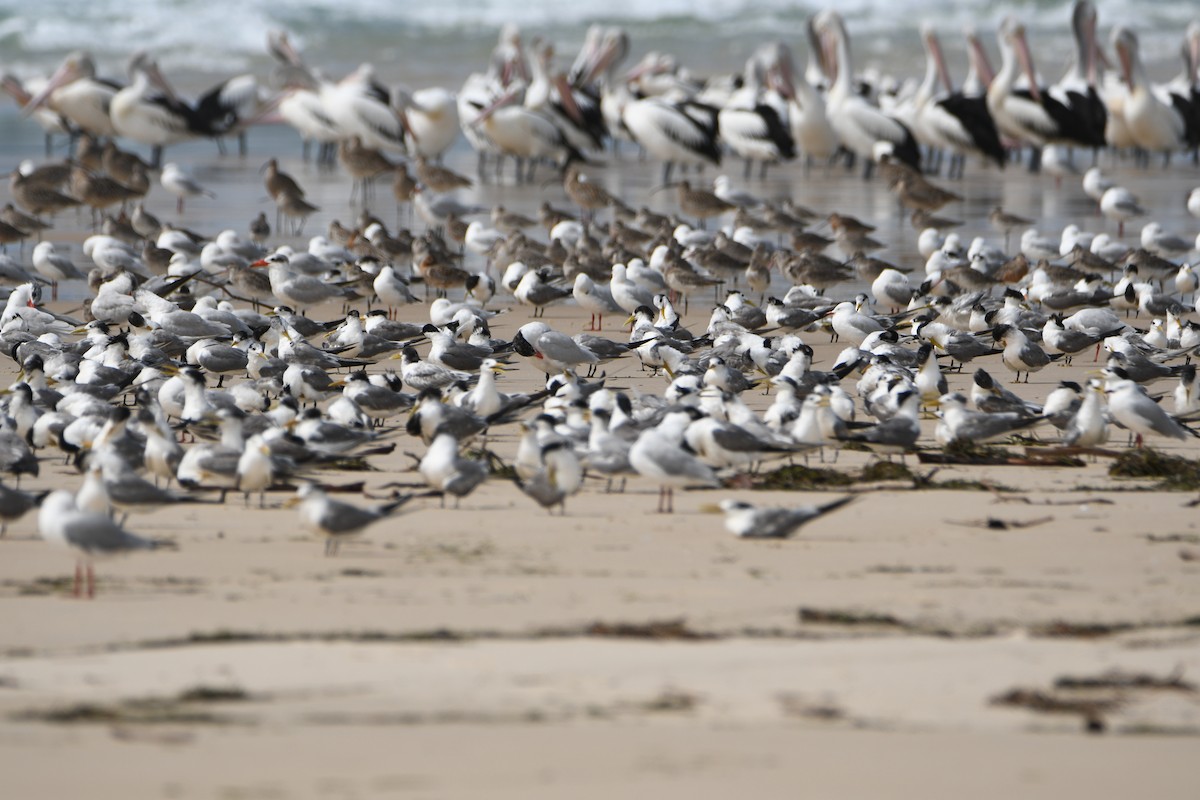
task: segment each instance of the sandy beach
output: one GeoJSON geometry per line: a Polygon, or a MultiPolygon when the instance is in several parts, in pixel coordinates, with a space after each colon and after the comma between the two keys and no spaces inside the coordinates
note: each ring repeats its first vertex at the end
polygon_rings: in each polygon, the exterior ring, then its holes
{"type": "MultiPolygon", "coordinates": [[[[1200,710],[1200,543],[1194,491],[1164,491],[1161,478],[1114,478],[1108,455],[1071,466],[928,465],[911,458],[883,481],[860,479],[877,457],[846,450],[808,459],[816,488],[786,491],[751,488],[785,460],[716,490],[676,492],[674,515],[655,514],[657,487],[633,476],[625,493],[608,494],[595,476],[553,517],[497,476],[452,509],[422,497],[328,558],[277,490],[261,510],[234,493],[131,517],[130,530],[175,541],[179,549],[99,562],[96,600],[70,598],[72,560],[39,538],[35,512],[10,525],[0,549],[0,781],[5,797],[301,798],[306,797],[727,797],[732,792],[807,797],[1195,797],[1200,710]],[[783,541],[736,540],[707,508],[725,497],[783,506],[823,502],[849,493],[856,501],[783,541]]],[[[301,181],[320,210],[293,244],[357,217],[347,176],[302,162],[291,130],[252,130],[248,157],[219,157],[207,141],[168,150],[217,196],[190,200],[183,221],[209,236],[271,210],[258,170],[270,155],[301,181]]],[[[966,198],[944,211],[967,222],[961,234],[995,236],[985,219],[995,205],[1031,217],[1051,236],[1069,222],[1115,234],[1072,178],[974,166],[952,188],[966,198]]],[[[891,246],[881,255],[921,271],[914,233],[882,182],[795,165],[739,185],[760,195],[861,217],[891,246]]],[[[1200,180],[1200,169],[1178,158],[1171,170],[1107,163],[1105,171],[1132,189],[1166,228],[1195,236],[1182,199],[1200,180]]],[[[400,428],[392,454],[369,458],[369,471],[318,473],[330,485],[364,484],[338,497],[364,506],[390,498],[393,485],[424,487],[413,467],[425,446],[400,428]]],[[[627,150],[592,170],[616,195],[674,213],[673,192],[652,193],[659,169],[627,150]]],[[[569,205],[551,170],[546,185],[477,184],[461,200],[533,214],[542,200],[569,205]]],[[[1061,380],[1084,382],[1100,367],[1088,356],[1044,369],[1018,388],[998,361],[987,368],[1024,397],[1041,399],[1061,380]]],[[[604,368],[608,388],[660,395],[667,383],[626,357],[604,368]]],[[[79,486],[80,473],[56,453],[42,451],[39,477],[21,481],[27,491],[79,486]]],[[[492,333],[510,339],[532,312],[501,293],[492,333]]],[[[545,322],[569,334],[585,328],[588,315],[570,301],[548,307],[545,322]]],[[[5,157],[37,154],[36,134],[7,116],[5,157]]],[[[538,389],[544,376],[517,358],[502,383],[506,392],[538,389]]],[[[52,241],[77,245],[90,233],[84,216],[57,219],[52,241]]],[[[409,221],[381,182],[371,209],[390,224],[409,221]]],[[[843,347],[820,331],[802,334],[826,369],[843,347]]],[[[510,460],[519,434],[510,426],[489,433],[488,448],[510,460]]],[[[146,206],[165,219],[176,220],[173,197],[156,184],[146,206]]],[[[1147,442],[1167,454],[1200,459],[1200,444],[1157,439],[1147,442]]],[[[56,310],[78,315],[86,288],[66,286],[56,310]]],[[[696,296],[684,323],[704,329],[712,305],[696,296]]],[[[475,156],[460,142],[447,165],[473,174],[475,156]]],[[[743,399],[761,413],[773,399],[752,389],[743,399]]],[[[952,391],[970,388],[970,369],[948,375],[952,391]]],[[[0,385],[17,380],[17,365],[0,363],[0,385]]],[[[333,304],[307,310],[317,320],[340,316],[333,304]]],[[[405,320],[426,320],[427,305],[404,308],[405,320]]],[[[604,334],[622,340],[621,320],[612,316],[604,334]]],[[[1108,444],[1114,455],[1127,450],[1119,430],[1108,444]]],[[[928,418],[921,444],[932,444],[933,418],[928,418]]]]}

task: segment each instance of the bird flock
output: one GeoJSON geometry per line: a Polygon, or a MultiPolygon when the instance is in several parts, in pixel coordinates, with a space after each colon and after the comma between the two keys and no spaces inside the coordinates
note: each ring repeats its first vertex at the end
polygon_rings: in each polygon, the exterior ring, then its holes
{"type": "MultiPolygon", "coordinates": [[[[1122,85],[1105,71],[1094,8],[1079,0],[1070,21],[1078,56],[1058,85],[1039,83],[1022,25],[1010,17],[997,32],[1003,65],[993,74],[977,34],[969,33],[972,74],[956,91],[932,29],[921,30],[928,57],[925,80],[863,87],[853,69],[846,24],[831,10],[810,19],[808,68],[798,71],[784,42],[758,47],[741,74],[699,81],[671,56],[652,52],[622,73],[631,44],[622,30],[595,26],[567,71],[554,67],[554,48],[505,27],[489,65],[454,92],[381,87],[368,64],[335,82],[305,60],[284,34],[271,34],[275,93],[248,75],[227,80],[192,103],[175,92],[146,52],[132,58],[128,87],[101,80],[87,54],[75,53],[43,84],[6,79],[3,85],[48,132],[72,136],[72,159],[25,164],[11,173],[0,242],[21,252],[0,257],[0,279],[12,287],[0,318],[0,335],[20,372],[1,403],[0,471],[16,481],[62,453],[78,468],[79,486],[39,496],[0,484],[0,516],[6,525],[37,506],[41,535],[78,553],[75,594],[94,594],[93,558],[173,544],[126,529],[128,514],[185,502],[223,502],[231,491],[265,508],[267,491],[291,486],[302,523],[327,538],[326,552],[422,496],[459,507],[487,479],[503,479],[551,513],[598,475],[611,492],[633,475],[658,488],[658,512],[673,512],[674,488],[721,487],[773,461],[817,458],[850,443],[890,456],[1028,433],[1095,451],[1121,426],[1140,447],[1145,437],[1190,441],[1200,410],[1194,259],[1200,242],[1147,220],[1136,242],[1124,242],[1124,225],[1153,213],[1096,165],[1061,191],[1082,192],[1117,235],[1068,225],[1059,238],[1041,235],[1032,220],[995,206],[985,221],[938,216],[964,202],[966,169],[997,173],[1028,148],[1029,166],[1061,176],[1089,148],[1153,170],[1156,153],[1183,170],[1200,142],[1200,25],[1187,30],[1185,80],[1151,86],[1130,29],[1112,31],[1122,85]],[[267,206],[244,228],[199,233],[182,225],[186,202],[218,197],[176,161],[160,165],[162,149],[190,137],[240,136],[268,119],[293,125],[318,164],[340,163],[350,179],[353,223],[303,240],[304,222],[320,210],[303,184],[273,156],[260,169],[267,206]],[[880,241],[878,226],[844,211],[810,208],[788,196],[769,199],[701,171],[733,156],[744,161],[747,188],[772,165],[862,161],[913,225],[911,241],[880,241]],[[397,451],[410,453],[418,481],[374,508],[339,500],[324,480],[397,451]],[[662,166],[662,184],[640,198],[611,189],[601,157],[620,162],[623,139],[662,166]],[[1042,399],[1004,387],[1078,357],[1096,360],[1106,358],[1085,381],[1062,380],[1042,399]],[[511,162],[511,182],[541,184],[536,209],[478,205],[481,181],[502,181],[511,162]],[[461,133],[480,156],[475,179],[441,163],[461,133]],[[92,221],[77,264],[59,227],[86,206],[92,221]],[[397,225],[372,213],[376,180],[391,177],[397,225]],[[53,302],[61,283],[76,283],[87,299],[73,316],[53,302]],[[148,208],[156,172],[178,220],[148,208]],[[119,147],[118,139],[154,149],[149,161],[119,147]],[[523,377],[524,392],[504,392],[506,372],[523,377]]],[[[848,502],[776,510],[725,499],[726,527],[740,537],[781,537],[848,502]]],[[[1200,221],[1200,187],[1189,194],[1184,210],[1200,221]]]]}

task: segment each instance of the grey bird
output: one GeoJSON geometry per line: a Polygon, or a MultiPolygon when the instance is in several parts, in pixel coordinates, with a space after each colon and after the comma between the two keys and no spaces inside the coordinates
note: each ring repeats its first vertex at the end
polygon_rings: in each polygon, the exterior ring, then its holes
{"type": "Polygon", "coordinates": [[[803,506],[795,508],[757,507],[744,501],[730,499],[722,500],[718,505],[725,514],[725,528],[736,536],[743,538],[787,538],[809,522],[844,506],[856,498],[853,494],[821,505],[803,506]]]}
{"type": "Polygon", "coordinates": [[[415,496],[410,494],[374,508],[364,508],[330,498],[320,487],[314,484],[304,484],[297,489],[297,494],[290,504],[298,504],[302,521],[307,527],[326,538],[325,556],[336,555],[343,539],[361,533],[368,526],[389,516],[415,496]]]}
{"type": "Polygon", "coordinates": [[[98,558],[118,555],[137,550],[148,550],[175,546],[170,541],[144,538],[127,531],[105,514],[82,511],[76,507],[74,494],[65,490],[53,491],[43,502],[39,514],[39,532],[48,542],[69,547],[78,553],[73,591],[77,598],[80,594],[86,569],[87,597],[95,597],[95,583],[93,561],[98,558]]]}

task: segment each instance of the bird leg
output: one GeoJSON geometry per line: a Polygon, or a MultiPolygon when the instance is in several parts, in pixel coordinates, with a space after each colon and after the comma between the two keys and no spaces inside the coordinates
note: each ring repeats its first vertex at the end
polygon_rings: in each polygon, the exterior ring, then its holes
{"type": "Polygon", "coordinates": [[[95,577],[93,565],[89,563],[86,567],[87,591],[87,597],[90,599],[94,598],[95,594],[95,577]]]}

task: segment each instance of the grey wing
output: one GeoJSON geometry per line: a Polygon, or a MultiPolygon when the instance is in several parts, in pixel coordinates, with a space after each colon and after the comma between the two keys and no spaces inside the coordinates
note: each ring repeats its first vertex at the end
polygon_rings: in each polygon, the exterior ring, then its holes
{"type": "Polygon", "coordinates": [[[380,518],[380,514],[376,511],[371,509],[364,509],[345,503],[329,500],[320,520],[320,527],[331,534],[341,534],[354,533],[380,518]]]}
{"type": "Polygon", "coordinates": [[[747,536],[753,538],[785,538],[789,536],[806,521],[816,515],[809,509],[793,509],[773,508],[771,509],[761,509],[755,513],[755,525],[753,529],[747,536]]]}
{"type": "Polygon", "coordinates": [[[82,514],[67,521],[64,527],[64,534],[67,542],[91,555],[108,555],[136,549],[152,549],[157,545],[153,541],[127,532],[108,517],[100,515],[82,514]]]}

